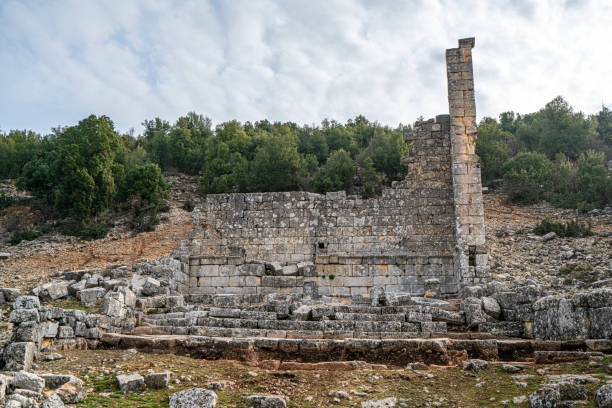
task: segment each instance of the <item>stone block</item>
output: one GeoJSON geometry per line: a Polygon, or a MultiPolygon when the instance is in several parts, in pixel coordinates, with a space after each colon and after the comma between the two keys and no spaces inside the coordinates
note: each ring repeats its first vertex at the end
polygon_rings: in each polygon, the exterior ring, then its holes
{"type": "Polygon", "coordinates": [[[89,288],[83,289],[77,292],[77,297],[80,301],[85,307],[94,307],[104,296],[107,292],[106,288],[100,287],[93,287],[89,288]]]}
{"type": "Polygon", "coordinates": [[[144,376],[144,380],[147,387],[153,389],[167,389],[169,384],[170,376],[170,372],[164,372],[160,373],[151,373],[144,376]]]}
{"type": "Polygon", "coordinates": [[[35,343],[31,342],[14,342],[8,344],[3,350],[4,369],[8,371],[17,371],[21,370],[28,371],[31,369],[32,362],[36,351],[35,343]]]}
{"type": "Polygon", "coordinates": [[[18,296],[15,300],[12,306],[13,309],[40,309],[40,301],[38,297],[34,296],[18,296]]]}
{"type": "Polygon", "coordinates": [[[10,382],[13,388],[17,388],[29,390],[33,391],[37,393],[41,393],[45,386],[45,380],[37,375],[23,371],[19,371],[13,378],[10,382]]]}
{"type": "Polygon", "coordinates": [[[123,394],[134,393],[143,391],[145,388],[145,384],[144,379],[141,375],[133,373],[135,374],[129,374],[117,375],[117,382],[119,386],[120,390],[123,394]]]}

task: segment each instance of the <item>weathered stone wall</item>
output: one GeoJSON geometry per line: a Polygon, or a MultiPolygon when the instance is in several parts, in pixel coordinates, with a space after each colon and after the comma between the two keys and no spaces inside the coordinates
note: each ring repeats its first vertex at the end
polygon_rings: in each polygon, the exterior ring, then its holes
{"type": "Polygon", "coordinates": [[[406,137],[410,152],[401,162],[408,167],[408,177],[383,191],[381,199],[364,199],[337,192],[324,195],[300,192],[208,195],[206,205],[206,222],[199,238],[193,241],[188,285],[192,293],[260,294],[283,292],[341,296],[368,295],[375,288],[390,292],[449,294],[457,293],[463,285],[480,281],[487,273],[480,171],[475,153],[475,109],[471,57],[472,39],[460,40],[460,48],[447,50],[450,115],[439,115],[434,119],[416,122],[412,133],[406,137]]]}

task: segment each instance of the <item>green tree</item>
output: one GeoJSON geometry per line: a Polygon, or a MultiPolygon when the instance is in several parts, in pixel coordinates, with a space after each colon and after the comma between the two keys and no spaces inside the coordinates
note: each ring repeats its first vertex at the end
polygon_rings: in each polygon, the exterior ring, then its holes
{"type": "Polygon", "coordinates": [[[508,145],[513,136],[510,132],[502,130],[502,128],[495,120],[488,118],[484,118],[478,126],[478,136],[476,142],[476,152],[480,159],[482,174],[482,183],[488,185],[494,180],[502,177],[502,166],[510,157],[511,152],[508,145]]]}
{"type": "Polygon", "coordinates": [[[550,102],[541,110],[533,114],[526,116],[517,129],[517,136],[529,150],[534,150],[545,154],[552,159],[557,153],[564,153],[573,160],[577,159],[587,148],[594,131],[590,123],[581,112],[574,113],[572,107],[560,96],[550,102]]]}
{"type": "Polygon", "coordinates": [[[273,130],[271,134],[265,133],[261,139],[251,166],[251,188],[256,191],[284,191],[297,189],[300,182],[305,177],[306,171],[304,158],[299,153],[297,149],[297,139],[288,126],[282,126],[273,130]]]}
{"type": "Polygon", "coordinates": [[[502,170],[504,177],[504,188],[512,201],[520,203],[535,203],[545,198],[549,188],[548,184],[550,179],[552,164],[546,156],[540,153],[533,153],[522,153],[518,155],[503,166],[502,170]]]}
{"type": "Polygon", "coordinates": [[[352,179],[355,173],[355,167],[352,159],[349,153],[342,149],[333,152],[330,156],[325,164],[320,171],[315,177],[313,181],[313,186],[317,192],[322,193],[331,191],[350,190],[352,183],[352,179]]]}
{"type": "Polygon", "coordinates": [[[577,180],[586,203],[592,206],[602,207],[612,202],[612,196],[610,196],[612,182],[609,176],[608,171],[605,166],[603,154],[590,150],[581,155],[577,163],[577,180]]]}

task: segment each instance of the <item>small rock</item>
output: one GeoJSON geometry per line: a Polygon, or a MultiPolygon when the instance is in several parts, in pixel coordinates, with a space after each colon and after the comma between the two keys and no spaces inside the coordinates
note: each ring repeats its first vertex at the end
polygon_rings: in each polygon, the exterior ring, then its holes
{"type": "Polygon", "coordinates": [[[328,394],[329,397],[334,397],[340,399],[345,399],[349,400],[352,398],[344,391],[330,391],[328,394]]]}
{"type": "Polygon", "coordinates": [[[558,235],[554,232],[550,232],[542,236],[542,240],[543,242],[547,242],[556,238],[557,236],[558,235]]]}
{"type": "Polygon", "coordinates": [[[488,367],[488,362],[484,360],[478,359],[470,359],[462,362],[462,366],[463,370],[469,370],[476,371],[484,369],[488,367]]]}
{"type": "Polygon", "coordinates": [[[64,358],[65,357],[58,353],[52,353],[44,355],[44,360],[47,361],[52,361],[59,360],[64,358]]]}
{"type": "Polygon", "coordinates": [[[217,391],[221,391],[226,389],[226,387],[230,386],[234,383],[231,381],[220,381],[216,382],[210,382],[205,384],[205,388],[217,391]]]}
{"type": "Polygon", "coordinates": [[[513,403],[519,405],[517,404],[521,404],[527,400],[527,396],[523,395],[517,397],[514,397],[512,400],[513,403]]]}
{"type": "Polygon", "coordinates": [[[169,408],[215,408],[217,400],[216,394],[212,391],[199,388],[193,388],[172,394],[169,399],[169,408]]]}
{"type": "Polygon", "coordinates": [[[521,367],[509,364],[503,364],[502,366],[502,370],[507,373],[516,373],[521,371],[522,369],[521,367]]]}
{"type": "Polygon", "coordinates": [[[286,404],[285,400],[282,396],[272,395],[253,395],[247,397],[246,402],[247,406],[257,408],[286,408],[286,404]]]}

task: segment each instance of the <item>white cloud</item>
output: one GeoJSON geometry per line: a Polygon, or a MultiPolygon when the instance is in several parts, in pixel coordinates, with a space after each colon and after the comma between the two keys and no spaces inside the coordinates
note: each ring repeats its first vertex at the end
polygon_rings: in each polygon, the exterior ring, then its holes
{"type": "Polygon", "coordinates": [[[326,0],[208,1],[69,1],[45,2],[5,0],[0,5],[0,129],[29,128],[47,133],[52,126],[73,124],[91,113],[109,115],[122,131],[134,126],[139,133],[142,120],[159,116],[171,121],[191,110],[210,116],[216,123],[232,119],[243,121],[265,119],[315,124],[327,117],[342,121],[360,114],[384,124],[412,123],[419,115],[430,117],[447,111],[444,48],[455,47],[458,37],[476,36],[474,53],[478,116],[496,116],[507,109],[525,113],[537,110],[557,95],[563,95],[576,109],[591,113],[612,102],[612,83],[609,79],[612,57],[607,43],[612,35],[612,7],[607,0],[577,1],[415,1],[393,2],[326,0]]]}

